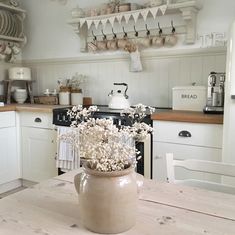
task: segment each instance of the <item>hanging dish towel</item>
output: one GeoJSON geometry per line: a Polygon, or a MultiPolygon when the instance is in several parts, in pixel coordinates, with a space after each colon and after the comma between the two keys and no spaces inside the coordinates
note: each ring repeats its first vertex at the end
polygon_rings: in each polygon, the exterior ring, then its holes
{"type": "Polygon", "coordinates": [[[141,72],[143,70],[141,61],[140,57],[140,53],[138,49],[136,51],[132,52],[130,52],[130,72],[141,72]]]}
{"type": "Polygon", "coordinates": [[[57,144],[57,152],[56,167],[61,169],[62,171],[66,172],[71,170],[80,168],[80,159],[78,151],[74,144],[62,138],[61,140],[61,136],[69,134],[73,137],[74,129],[70,127],[58,127],[57,130],[57,135],[58,139],[57,144]]]}

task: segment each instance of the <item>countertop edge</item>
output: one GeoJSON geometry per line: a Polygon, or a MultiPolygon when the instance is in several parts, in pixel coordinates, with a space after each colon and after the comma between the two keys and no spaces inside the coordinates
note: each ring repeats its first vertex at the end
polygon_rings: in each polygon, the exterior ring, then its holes
{"type": "Polygon", "coordinates": [[[168,110],[167,111],[163,111],[157,112],[151,115],[151,119],[154,121],[170,121],[183,122],[196,123],[215,124],[223,124],[223,115],[221,114],[204,114],[203,112],[189,111],[188,111],[168,110]]]}

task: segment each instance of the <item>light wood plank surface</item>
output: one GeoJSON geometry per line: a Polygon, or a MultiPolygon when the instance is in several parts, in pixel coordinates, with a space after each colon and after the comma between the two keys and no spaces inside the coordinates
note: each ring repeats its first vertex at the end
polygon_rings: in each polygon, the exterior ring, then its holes
{"type": "MultiPolygon", "coordinates": [[[[201,190],[197,190],[189,187],[167,184],[160,184],[154,181],[146,180],[139,199],[137,222],[135,226],[130,230],[121,234],[128,235],[150,235],[154,234],[169,235],[200,235],[204,234],[223,235],[233,235],[235,230],[234,210],[235,206],[235,196],[201,190]]],[[[73,176],[79,172],[75,171],[49,180],[0,200],[0,234],[9,235],[20,234],[28,235],[35,234],[52,235],[77,234],[82,235],[95,234],[86,230],[81,223],[80,219],[78,198],[73,183],[73,176]]]]}
{"type": "Polygon", "coordinates": [[[33,104],[8,104],[10,105],[1,106],[0,108],[0,112],[12,111],[16,111],[33,112],[51,112],[56,108],[67,107],[69,106],[59,105],[51,105],[33,104]]]}
{"type": "Polygon", "coordinates": [[[151,115],[151,119],[154,120],[169,121],[188,122],[199,123],[218,124],[223,124],[223,115],[213,114],[204,114],[203,112],[183,111],[171,110],[159,111],[157,109],[155,113],[151,115]]]}
{"type": "MultiPolygon", "coordinates": [[[[77,195],[71,182],[53,179],[11,196],[6,199],[3,205],[0,200],[0,210],[1,218],[7,222],[4,227],[0,227],[0,231],[22,231],[22,234],[32,234],[38,232],[52,234],[76,234],[77,231],[80,234],[93,234],[85,230],[80,222],[79,217],[79,211],[77,195]],[[4,211],[4,216],[1,215],[4,211]]],[[[160,234],[203,234],[207,233],[212,234],[232,234],[235,228],[234,221],[220,218],[183,209],[160,204],[157,202],[146,201],[142,198],[139,202],[139,212],[136,225],[133,229],[122,234],[156,234],[156,230],[160,234]]]]}

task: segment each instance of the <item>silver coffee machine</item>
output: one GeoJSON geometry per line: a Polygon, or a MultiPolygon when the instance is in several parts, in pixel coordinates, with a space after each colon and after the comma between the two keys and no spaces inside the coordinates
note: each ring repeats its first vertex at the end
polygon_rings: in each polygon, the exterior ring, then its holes
{"type": "Polygon", "coordinates": [[[210,72],[208,79],[207,99],[207,103],[204,109],[204,113],[218,114],[222,114],[224,110],[224,97],[225,77],[225,73],[210,72]]]}

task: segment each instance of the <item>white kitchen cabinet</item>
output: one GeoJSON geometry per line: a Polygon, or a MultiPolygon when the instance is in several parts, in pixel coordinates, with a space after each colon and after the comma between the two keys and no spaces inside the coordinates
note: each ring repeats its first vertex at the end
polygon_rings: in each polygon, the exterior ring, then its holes
{"type": "Polygon", "coordinates": [[[16,115],[14,111],[11,111],[7,112],[1,112],[0,115],[0,192],[4,192],[3,188],[7,189],[6,190],[6,191],[12,189],[11,184],[13,188],[19,186],[20,186],[20,182],[16,182],[12,184],[13,181],[15,181],[20,178],[20,162],[18,157],[17,144],[16,118],[16,115]],[[9,187],[5,185],[7,185],[8,183],[9,187]]]}
{"type": "MultiPolygon", "coordinates": [[[[174,158],[183,159],[190,159],[194,158],[215,161],[221,161],[222,151],[222,136],[223,126],[218,124],[211,124],[189,123],[181,122],[159,121],[154,121],[153,125],[154,129],[153,142],[153,178],[160,181],[167,181],[166,172],[166,166],[165,153],[174,153],[174,158]],[[188,137],[183,137],[178,134],[182,132],[188,134],[188,137]]],[[[181,179],[190,178],[196,179],[211,180],[216,182],[220,182],[220,177],[209,174],[201,173],[193,173],[181,168],[177,169],[177,167],[175,173],[177,179],[181,179]]]]}
{"type": "Polygon", "coordinates": [[[39,182],[48,179],[57,175],[57,171],[55,159],[56,155],[56,140],[57,136],[56,132],[53,128],[52,123],[52,113],[39,113],[23,112],[20,114],[21,126],[21,132],[22,154],[22,171],[23,179],[28,181],[39,182]]]}

